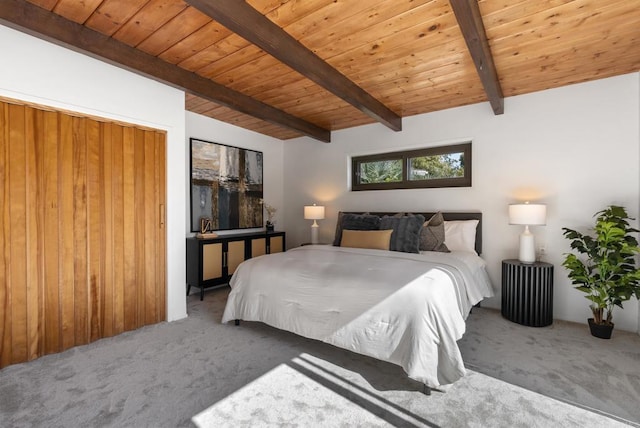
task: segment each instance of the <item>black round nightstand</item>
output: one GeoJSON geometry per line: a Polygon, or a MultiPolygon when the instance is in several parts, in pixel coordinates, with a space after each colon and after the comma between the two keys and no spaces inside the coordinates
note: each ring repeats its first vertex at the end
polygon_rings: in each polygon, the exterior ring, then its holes
{"type": "Polygon", "coordinates": [[[527,326],[541,327],[549,325],[553,322],[553,265],[545,262],[523,263],[518,260],[502,260],[502,301],[501,312],[506,319],[527,326]]]}

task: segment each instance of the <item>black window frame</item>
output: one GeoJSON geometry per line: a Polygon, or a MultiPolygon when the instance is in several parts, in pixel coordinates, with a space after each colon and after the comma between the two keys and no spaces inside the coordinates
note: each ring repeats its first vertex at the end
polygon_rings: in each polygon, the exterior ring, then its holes
{"type": "Polygon", "coordinates": [[[433,147],[395,152],[379,153],[370,155],[358,156],[352,157],[351,174],[351,191],[404,189],[429,188],[472,187],[472,142],[458,144],[433,147]],[[409,170],[409,159],[418,157],[442,155],[454,153],[463,153],[464,159],[464,174],[462,177],[450,178],[418,180],[409,180],[408,174],[409,170]],[[376,183],[360,183],[360,165],[364,163],[388,160],[397,160],[402,159],[402,180],[398,182],[376,183]]]}

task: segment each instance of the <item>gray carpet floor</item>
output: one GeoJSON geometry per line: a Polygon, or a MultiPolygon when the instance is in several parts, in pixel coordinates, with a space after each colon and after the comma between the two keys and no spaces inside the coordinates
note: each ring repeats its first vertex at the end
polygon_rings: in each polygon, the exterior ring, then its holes
{"type": "Polygon", "coordinates": [[[584,324],[556,321],[550,326],[541,328],[527,327],[505,320],[499,311],[475,308],[467,321],[467,332],[459,343],[465,363],[468,367],[490,376],[546,395],[610,413],[640,424],[640,336],[633,333],[614,330],[612,339],[604,340],[591,336],[586,320],[584,324]]]}
{"type": "Polygon", "coordinates": [[[188,298],[189,318],[171,323],[163,323],[0,370],[0,427],[151,426],[259,426],[261,421],[290,426],[444,426],[617,426],[623,417],[629,425],[640,426],[640,336],[616,331],[611,341],[591,338],[585,326],[560,322],[543,329],[526,328],[506,321],[495,311],[475,308],[469,319],[467,332],[460,345],[471,372],[445,393],[434,392],[430,397],[420,394],[421,385],[406,378],[401,368],[256,323],[243,323],[240,327],[219,324],[228,289],[209,290],[201,303],[196,292],[188,298]],[[300,415],[313,415],[314,424],[300,415]],[[614,417],[604,419],[602,411],[614,417]],[[275,395],[265,393],[271,387],[275,395]],[[281,407],[271,401],[276,397],[281,407]]]}

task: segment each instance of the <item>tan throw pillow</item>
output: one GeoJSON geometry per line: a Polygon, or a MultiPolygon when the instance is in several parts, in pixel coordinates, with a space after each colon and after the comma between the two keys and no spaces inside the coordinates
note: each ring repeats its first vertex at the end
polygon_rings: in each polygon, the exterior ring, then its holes
{"type": "Polygon", "coordinates": [[[389,229],[390,230],[370,230],[366,231],[360,230],[342,230],[341,247],[363,248],[374,249],[389,250],[390,240],[393,230],[389,229]]]}

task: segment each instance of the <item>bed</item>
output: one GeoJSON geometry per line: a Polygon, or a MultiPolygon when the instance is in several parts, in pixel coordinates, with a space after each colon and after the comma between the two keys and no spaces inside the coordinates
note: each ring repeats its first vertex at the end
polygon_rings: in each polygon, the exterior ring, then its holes
{"type": "MultiPolygon", "coordinates": [[[[443,213],[445,219],[478,218],[472,249],[448,252],[432,251],[406,252],[327,245],[307,245],[284,252],[250,259],[240,265],[230,281],[231,288],[222,321],[226,322],[239,320],[256,321],[401,366],[409,376],[430,388],[436,388],[453,383],[466,373],[457,343],[465,331],[465,321],[472,306],[493,294],[484,261],[476,254],[481,252],[480,214],[443,213]]],[[[383,218],[387,218],[386,213],[372,213],[383,218]]]]}

